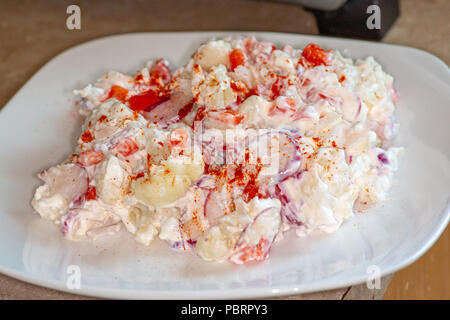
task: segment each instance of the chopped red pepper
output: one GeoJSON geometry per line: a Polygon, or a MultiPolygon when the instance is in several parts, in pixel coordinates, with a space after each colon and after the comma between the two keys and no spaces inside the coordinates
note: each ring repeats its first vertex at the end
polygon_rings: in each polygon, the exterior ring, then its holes
{"type": "Polygon", "coordinates": [[[230,52],[229,57],[231,66],[231,70],[234,71],[235,68],[241,65],[244,65],[245,63],[245,57],[244,52],[240,49],[235,49],[230,52]]]}
{"type": "Polygon", "coordinates": [[[132,181],[133,180],[136,180],[144,176],[145,174],[145,172],[139,172],[139,173],[133,176],[131,176],[132,181]]]}
{"type": "Polygon", "coordinates": [[[309,43],[305,48],[302,53],[302,57],[303,57],[313,66],[325,65],[329,65],[330,63],[329,59],[329,55],[328,55],[330,51],[326,51],[317,45],[312,43],[309,43]]]}
{"type": "Polygon", "coordinates": [[[237,253],[236,255],[238,263],[245,263],[251,261],[261,261],[265,260],[268,256],[271,243],[270,241],[261,237],[257,245],[253,246],[248,245],[241,247],[237,249],[237,253]]]}
{"type": "Polygon", "coordinates": [[[112,98],[115,98],[123,103],[126,101],[128,93],[128,90],[122,87],[117,85],[113,85],[110,90],[106,99],[105,100],[112,98]]]}
{"type": "Polygon", "coordinates": [[[190,111],[192,111],[194,103],[194,100],[191,101],[180,109],[177,114],[178,116],[178,120],[182,120],[190,111]]]}
{"type": "Polygon", "coordinates": [[[279,96],[280,96],[281,91],[283,88],[283,83],[281,79],[282,78],[277,78],[277,80],[272,84],[271,88],[272,94],[272,98],[274,99],[279,96]]]}
{"type": "Polygon", "coordinates": [[[194,123],[200,121],[204,120],[203,119],[207,114],[206,108],[204,107],[202,107],[198,109],[197,112],[196,117],[195,115],[194,123]]]}
{"type": "Polygon", "coordinates": [[[180,128],[176,128],[178,129],[173,130],[170,135],[170,143],[172,147],[179,147],[184,148],[188,140],[189,136],[188,132],[185,130],[180,128]]]}
{"type": "Polygon", "coordinates": [[[90,186],[87,191],[85,195],[85,200],[89,201],[90,200],[96,200],[96,187],[94,186],[90,186]]]}
{"type": "Polygon", "coordinates": [[[84,143],[88,143],[94,140],[94,138],[90,130],[87,130],[83,132],[80,138],[84,143]]]}
{"type": "Polygon", "coordinates": [[[161,103],[168,100],[170,98],[167,96],[161,96],[156,92],[152,90],[149,90],[142,93],[133,96],[128,99],[128,104],[131,109],[135,111],[151,111],[155,107],[161,103]]]}

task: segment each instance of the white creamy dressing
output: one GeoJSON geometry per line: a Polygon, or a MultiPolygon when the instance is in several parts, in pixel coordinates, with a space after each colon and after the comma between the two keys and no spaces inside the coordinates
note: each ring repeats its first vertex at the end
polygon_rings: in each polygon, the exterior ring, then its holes
{"type": "Polygon", "coordinates": [[[239,264],[254,260],[261,261],[267,257],[273,241],[282,239],[282,233],[293,227],[300,236],[316,230],[333,233],[344,221],[352,216],[356,205],[368,206],[386,199],[402,148],[385,148],[395,136],[397,125],[394,120],[395,98],[392,79],[372,57],[355,61],[342,57],[338,51],[324,52],[328,60],[318,63],[301,50],[286,46],[280,49],[267,42],[258,42],[253,38],[230,37],[222,40],[212,40],[202,45],[185,66],[173,72],[165,90],[173,94],[163,108],[180,108],[172,114],[175,118],[150,121],[147,113],[166,115],[157,102],[147,112],[132,111],[131,97],[147,93],[165,81],[164,74],[167,62],[150,62],[134,77],[111,71],[97,82],[73,93],[82,98],[80,112],[85,118],[75,155],[66,162],[75,166],[47,172],[45,183],[36,190],[32,205],[41,216],[60,225],[64,235],[72,240],[92,239],[117,232],[122,224],[142,245],[148,245],[158,237],[177,249],[192,249],[203,259],[209,261],[230,261],[239,264]],[[266,164],[235,164],[236,158],[245,157],[248,129],[262,137],[262,130],[273,129],[285,143],[268,162],[280,161],[281,168],[268,174],[266,164]],[[225,150],[213,135],[206,138],[213,128],[220,134],[226,132],[239,141],[238,148],[225,150]],[[192,128],[194,119],[201,121],[205,135],[198,139],[192,128]],[[114,85],[123,89],[125,96],[110,96],[114,85]],[[71,181],[75,182],[72,188],[64,189],[61,181],[71,181]],[[234,162],[216,164],[227,156],[234,162]],[[185,105],[189,108],[184,115],[181,108],[185,105]],[[155,74],[160,78],[152,84],[155,74]]]}

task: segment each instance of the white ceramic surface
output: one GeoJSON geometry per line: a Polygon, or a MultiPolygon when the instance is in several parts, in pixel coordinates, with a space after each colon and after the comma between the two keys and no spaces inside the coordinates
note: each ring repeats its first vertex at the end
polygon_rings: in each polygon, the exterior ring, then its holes
{"type": "Polygon", "coordinates": [[[81,270],[81,289],[71,292],[97,296],[121,298],[235,298],[271,296],[331,289],[367,281],[367,266],[377,265],[383,274],[391,273],[415,261],[435,242],[448,223],[450,214],[450,71],[444,63],[428,53],[410,48],[370,42],[280,33],[253,33],[257,38],[299,47],[313,41],[326,48],[335,48],[354,58],[373,55],[395,79],[395,85],[401,96],[397,113],[401,128],[397,144],[405,146],[405,152],[400,161],[400,169],[396,176],[397,182],[390,192],[390,200],[348,221],[333,235],[314,234],[306,238],[297,238],[292,235],[274,247],[268,260],[262,263],[242,266],[204,262],[191,254],[177,253],[158,241],[148,248],[136,244],[129,234],[122,234],[94,243],[66,241],[55,225],[40,219],[30,206],[33,191],[39,183],[35,173],[64,159],[72,151],[79,128],[71,91],[93,81],[110,69],[133,73],[151,58],[166,57],[173,66],[182,66],[200,43],[211,37],[229,34],[224,32],[196,33],[148,33],[113,36],[89,42],[71,49],[54,58],[29,80],[0,113],[0,272],[32,283],[66,291],[67,269],[68,265],[79,265],[81,270]]]}

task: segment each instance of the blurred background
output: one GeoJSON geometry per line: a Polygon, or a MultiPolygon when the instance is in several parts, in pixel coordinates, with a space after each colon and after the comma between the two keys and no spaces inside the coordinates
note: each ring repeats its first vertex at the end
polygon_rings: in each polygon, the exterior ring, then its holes
{"type": "MultiPolygon", "coordinates": [[[[93,39],[113,34],[135,32],[211,30],[243,30],[289,32],[305,34],[322,34],[336,36],[354,37],[410,46],[425,50],[439,57],[448,65],[450,61],[450,0],[263,0],[169,0],[155,1],[133,0],[93,0],[89,1],[43,0],[0,0],[0,13],[0,103],[0,109],[40,67],[59,53],[77,44],[93,39]],[[382,12],[380,29],[370,30],[363,27],[369,13],[362,11],[372,4],[378,5],[382,12]],[[67,6],[77,4],[81,10],[81,30],[68,30],[66,26],[67,6]]],[[[436,244],[421,258],[413,264],[395,274],[384,296],[385,299],[450,299],[450,232],[448,227],[436,244]]],[[[7,280],[0,275],[0,294],[2,285],[7,285],[7,280]]]]}

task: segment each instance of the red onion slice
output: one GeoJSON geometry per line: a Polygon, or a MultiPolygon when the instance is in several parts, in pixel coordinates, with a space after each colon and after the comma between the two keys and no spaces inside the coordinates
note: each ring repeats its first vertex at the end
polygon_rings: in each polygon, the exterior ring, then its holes
{"type": "Polygon", "coordinates": [[[271,168],[267,173],[272,176],[269,183],[274,184],[284,180],[298,172],[301,166],[302,157],[300,148],[297,142],[289,133],[280,131],[272,131],[260,135],[248,143],[248,148],[250,151],[250,161],[255,161],[256,158],[260,158],[263,165],[271,168]],[[273,161],[279,161],[277,163],[273,161]]]}
{"type": "Polygon", "coordinates": [[[287,179],[274,187],[274,192],[270,195],[279,199],[282,205],[281,211],[281,215],[284,221],[288,224],[297,227],[303,225],[303,224],[298,217],[297,213],[301,210],[302,203],[298,203],[293,199],[291,194],[290,194],[286,185],[289,183],[299,183],[302,175],[301,173],[287,179]]]}
{"type": "Polygon", "coordinates": [[[293,137],[283,132],[280,136],[280,169],[278,177],[278,181],[282,181],[296,173],[297,173],[301,166],[301,161],[302,159],[300,147],[293,137]]]}
{"type": "Polygon", "coordinates": [[[181,79],[180,78],[178,82],[178,87],[174,89],[170,96],[170,99],[163,101],[159,104],[155,106],[150,110],[143,112],[143,116],[149,121],[164,122],[178,122],[188,115],[193,108],[194,104],[192,93],[190,87],[190,81],[181,79]]]}

